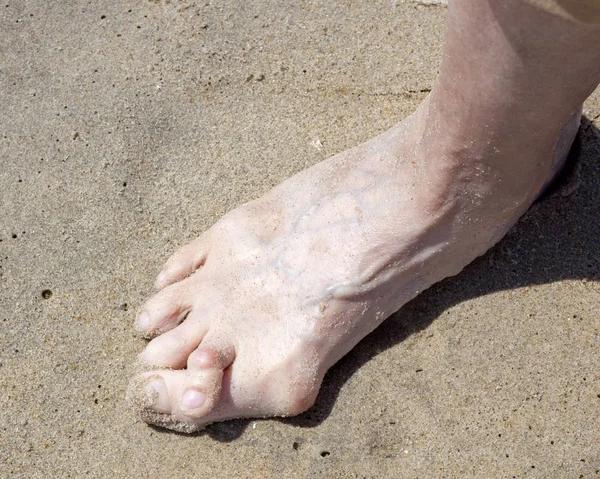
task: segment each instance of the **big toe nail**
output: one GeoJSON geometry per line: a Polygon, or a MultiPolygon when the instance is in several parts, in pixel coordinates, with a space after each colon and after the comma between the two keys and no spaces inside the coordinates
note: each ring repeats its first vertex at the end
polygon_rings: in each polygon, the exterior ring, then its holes
{"type": "Polygon", "coordinates": [[[159,377],[151,377],[146,384],[146,393],[151,399],[151,403],[150,408],[160,413],[171,413],[171,407],[169,395],[164,380],[159,377]]]}

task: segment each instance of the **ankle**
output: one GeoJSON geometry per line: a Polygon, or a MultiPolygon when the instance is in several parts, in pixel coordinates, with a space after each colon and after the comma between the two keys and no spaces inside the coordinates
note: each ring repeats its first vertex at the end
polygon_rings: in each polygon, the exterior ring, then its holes
{"type": "Polygon", "coordinates": [[[426,207],[432,210],[438,210],[458,203],[461,209],[492,209],[506,212],[521,209],[523,205],[531,203],[548,180],[554,163],[554,150],[561,130],[552,125],[545,127],[544,132],[539,128],[528,135],[518,134],[512,136],[506,132],[489,129],[477,122],[470,128],[452,128],[449,121],[440,110],[435,109],[435,102],[428,102],[417,113],[416,127],[420,132],[413,154],[417,164],[417,181],[424,196],[428,197],[426,207]]]}

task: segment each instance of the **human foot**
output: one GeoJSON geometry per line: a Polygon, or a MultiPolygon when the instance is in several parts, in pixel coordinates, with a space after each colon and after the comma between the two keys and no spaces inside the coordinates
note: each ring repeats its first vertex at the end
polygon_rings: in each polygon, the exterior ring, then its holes
{"type": "MultiPolygon", "coordinates": [[[[142,420],[186,433],[195,431],[212,422],[241,417],[287,416],[301,413],[312,405],[326,371],[387,317],[431,284],[456,273],[500,239],[537,196],[551,170],[550,154],[553,145],[541,145],[524,153],[541,155],[538,162],[525,162],[519,178],[531,178],[519,185],[518,193],[508,197],[500,183],[509,181],[476,159],[463,157],[471,153],[446,145],[422,144],[428,116],[426,102],[416,113],[382,135],[319,164],[283,182],[266,195],[231,211],[202,236],[171,256],[157,280],[158,292],[144,307],[137,324],[146,336],[156,336],[140,356],[153,370],[137,376],[132,383],[129,394],[142,420]],[[545,174],[524,171],[532,163],[545,174]]],[[[566,153],[564,145],[571,145],[580,118],[576,115],[564,129],[556,148],[557,160],[566,153]]]]}

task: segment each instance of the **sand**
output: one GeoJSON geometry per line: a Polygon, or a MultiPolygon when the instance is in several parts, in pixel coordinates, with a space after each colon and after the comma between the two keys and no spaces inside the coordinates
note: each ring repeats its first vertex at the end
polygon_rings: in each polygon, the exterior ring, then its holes
{"type": "Polygon", "coordinates": [[[439,67],[445,7],[404,1],[349,2],[219,1],[147,1],[61,2],[4,0],[0,10],[0,477],[84,477],[487,478],[595,478],[600,476],[600,330],[599,305],[600,91],[585,103],[579,171],[569,188],[534,207],[500,244],[458,275],[431,288],[396,314],[330,371],[314,408],[293,420],[226,421],[191,437],[148,427],[134,416],[123,400],[135,358],[145,344],[131,329],[136,310],[151,293],[153,278],[170,252],[196,236],[229,209],[264,192],[288,176],[393,125],[416,107],[431,87],[439,67]]]}

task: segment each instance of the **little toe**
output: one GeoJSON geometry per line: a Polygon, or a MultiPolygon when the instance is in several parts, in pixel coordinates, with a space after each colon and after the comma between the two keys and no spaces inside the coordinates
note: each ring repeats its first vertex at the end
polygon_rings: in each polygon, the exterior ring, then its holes
{"type": "Polygon", "coordinates": [[[221,390],[224,371],[234,361],[235,353],[232,345],[209,333],[195,351],[190,354],[187,363],[187,372],[183,394],[180,403],[180,408],[183,414],[192,418],[202,417],[212,410],[219,400],[221,390]]]}
{"type": "Polygon", "coordinates": [[[193,241],[182,247],[169,258],[163,267],[155,282],[155,288],[160,289],[177,282],[180,281],[190,275],[203,265],[207,256],[207,244],[206,233],[193,241]]]}
{"type": "Polygon", "coordinates": [[[190,318],[175,328],[153,339],[146,347],[139,357],[144,364],[154,367],[179,369],[185,366],[189,356],[198,346],[207,332],[207,326],[202,320],[190,318]]]}
{"type": "Polygon", "coordinates": [[[167,331],[175,327],[183,321],[192,308],[193,296],[184,283],[178,283],[167,288],[161,291],[154,296],[142,307],[142,311],[136,321],[136,327],[145,337],[150,338],[167,331]]]}

